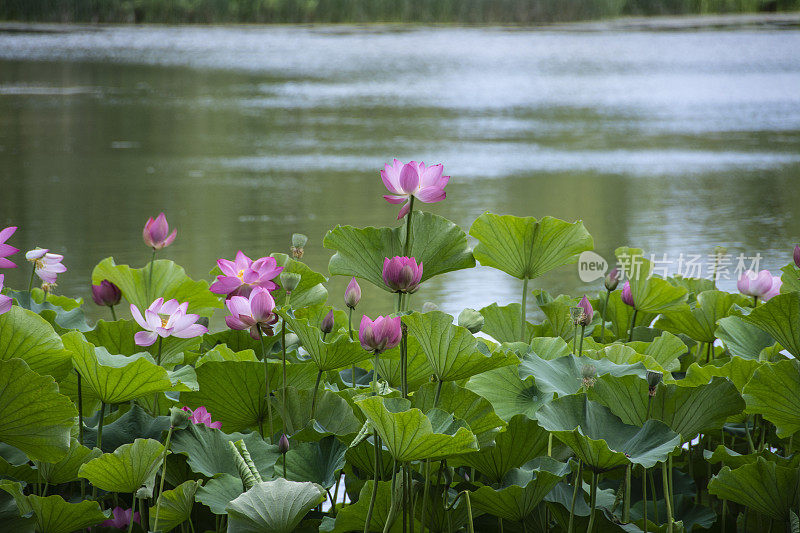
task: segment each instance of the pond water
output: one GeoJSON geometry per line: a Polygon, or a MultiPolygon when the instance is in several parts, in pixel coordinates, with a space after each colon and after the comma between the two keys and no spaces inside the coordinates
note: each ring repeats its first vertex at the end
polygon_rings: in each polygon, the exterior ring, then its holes
{"type": "MultiPolygon", "coordinates": [[[[254,257],[268,251],[287,251],[293,231],[310,236],[305,261],[324,273],[331,253],[321,246],[325,232],[337,224],[395,225],[397,208],[384,201],[379,169],[393,157],[443,163],[450,178],[447,201],[424,207],[467,228],[483,211],[584,220],[599,253],[609,259],[618,245],[633,245],[670,262],[672,273],[692,254],[706,258],[717,244],[727,246],[733,257],[762,255],[761,266],[776,270],[791,260],[791,248],[800,235],[800,30],[751,30],[674,32],[521,30],[436,27],[117,27],[0,32],[0,226],[19,225],[11,243],[23,249],[38,245],[63,253],[70,272],[60,277],[57,292],[87,298],[90,268],[107,255],[139,267],[150,258],[140,234],[145,219],[163,210],[179,232],[175,243],[159,255],[182,263],[193,277],[206,277],[218,257],[232,257],[239,248],[254,257]]],[[[432,279],[414,298],[415,307],[429,299],[448,312],[519,300],[521,282],[498,272],[482,268],[432,279]]],[[[596,290],[601,284],[581,282],[575,267],[568,265],[531,284],[557,293],[596,290]]],[[[363,283],[369,313],[391,310],[388,296],[363,283]]],[[[25,287],[30,272],[27,266],[6,273],[6,285],[25,287]]],[[[331,283],[332,302],[339,307],[346,279],[331,283]]],[[[732,290],[736,282],[724,279],[722,286],[732,290]]]]}

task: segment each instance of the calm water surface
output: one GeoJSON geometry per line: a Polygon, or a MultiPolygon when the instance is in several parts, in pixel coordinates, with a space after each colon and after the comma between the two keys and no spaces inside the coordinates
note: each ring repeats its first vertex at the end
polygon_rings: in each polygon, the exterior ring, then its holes
{"type": "MultiPolygon", "coordinates": [[[[762,266],[775,269],[791,260],[791,246],[800,236],[800,31],[578,32],[440,28],[260,27],[122,27],[47,33],[0,33],[0,224],[21,226],[11,243],[25,249],[38,245],[64,253],[69,272],[60,278],[58,292],[87,297],[90,268],[105,256],[138,266],[150,258],[140,236],[145,218],[164,210],[180,235],[161,256],[177,260],[195,277],[206,277],[217,257],[232,257],[239,248],[255,257],[267,251],[286,251],[293,231],[310,235],[306,258],[312,267],[325,273],[330,252],[320,245],[325,232],[337,224],[394,225],[397,208],[385,202],[378,170],[393,157],[443,163],[450,178],[447,201],[427,207],[467,228],[482,211],[584,220],[602,256],[627,243],[677,262],[680,254],[708,254],[719,243],[735,254],[764,255],[762,266]]],[[[480,268],[428,282],[414,302],[432,301],[448,312],[519,300],[520,281],[480,268]]],[[[582,292],[600,286],[582,283],[571,265],[536,281],[553,292],[582,292]]],[[[368,312],[384,311],[390,302],[381,290],[364,286],[368,312]]],[[[6,284],[26,286],[28,266],[6,273],[6,284]]],[[[339,306],[345,279],[331,283],[332,301],[339,306]]]]}

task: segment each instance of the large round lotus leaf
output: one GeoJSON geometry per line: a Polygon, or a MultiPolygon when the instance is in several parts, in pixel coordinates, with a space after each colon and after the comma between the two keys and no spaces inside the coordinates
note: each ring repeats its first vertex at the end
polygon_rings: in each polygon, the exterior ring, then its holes
{"type": "Polygon", "coordinates": [[[330,490],[336,482],[340,472],[345,464],[345,453],[348,448],[333,436],[323,438],[317,442],[300,442],[291,447],[286,456],[286,471],[283,470],[283,461],[277,461],[276,468],[278,475],[293,481],[310,481],[330,490]]]}
{"type": "Polygon", "coordinates": [[[532,375],[520,380],[518,366],[506,366],[473,376],[466,384],[466,388],[485,398],[491,403],[496,414],[506,422],[516,415],[522,414],[530,418],[536,418],[536,413],[540,407],[553,398],[553,392],[546,393],[537,386],[532,375]]]}
{"type": "Polygon", "coordinates": [[[405,224],[393,228],[379,227],[356,228],[351,226],[337,226],[325,235],[323,246],[337,251],[329,261],[329,270],[332,275],[354,276],[365,279],[382,289],[391,291],[382,279],[382,270],[384,259],[402,255],[407,255],[415,258],[417,262],[423,264],[422,282],[438,274],[476,266],[464,231],[454,223],[442,217],[427,212],[415,211],[409,216],[413,216],[412,243],[408,254],[403,253],[405,238],[405,224]]]}
{"type": "Polygon", "coordinates": [[[329,371],[346,367],[370,358],[371,354],[364,349],[358,341],[351,341],[347,335],[340,335],[334,338],[329,342],[323,341],[320,328],[309,325],[307,320],[294,318],[285,313],[281,312],[289,327],[300,339],[302,345],[319,371],[329,371]]]}
{"type": "Polygon", "coordinates": [[[112,454],[105,454],[82,465],[79,470],[79,476],[87,479],[96,487],[109,492],[133,493],[144,485],[152,483],[154,479],[164,453],[164,447],[160,442],[150,439],[137,439],[133,443],[121,446],[112,454]]]}
{"type": "Polygon", "coordinates": [[[745,454],[740,454],[720,444],[714,451],[704,450],[703,454],[705,460],[713,464],[720,463],[725,466],[735,469],[745,465],[755,463],[760,457],[774,463],[778,466],[790,468],[797,468],[800,463],[800,455],[794,454],[787,458],[767,449],[761,451],[745,454]]]}
{"type": "Polygon", "coordinates": [[[764,418],[775,424],[778,437],[783,438],[788,437],[800,430],[800,363],[796,360],[784,360],[774,364],[765,363],[757,369],[743,390],[743,397],[747,404],[747,412],[762,414],[764,418]]]}
{"type": "Polygon", "coordinates": [[[41,479],[48,483],[55,485],[66,483],[77,480],[79,468],[87,462],[102,455],[102,453],[99,449],[95,448],[90,449],[85,446],[80,445],[77,439],[72,438],[70,442],[70,447],[66,456],[58,462],[52,463],[47,463],[38,461],[34,461],[41,479]]]}
{"type": "Polygon", "coordinates": [[[715,336],[721,340],[726,348],[732,355],[748,359],[758,359],[763,350],[774,345],[775,341],[769,334],[753,324],[744,320],[741,316],[730,316],[718,320],[715,336]]]}
{"type": "Polygon", "coordinates": [[[524,336],[522,331],[520,322],[521,304],[517,303],[513,303],[505,306],[500,306],[496,303],[493,303],[488,306],[478,310],[483,316],[485,321],[483,326],[481,332],[490,336],[499,342],[517,342],[521,339],[530,340],[534,335],[537,328],[538,327],[526,321],[524,336]]]}
{"type": "Polygon", "coordinates": [[[218,474],[197,489],[196,496],[196,501],[208,506],[212,513],[219,515],[227,515],[226,506],[244,492],[244,487],[241,479],[238,474],[234,476],[229,474],[218,474]]]}
{"type": "Polygon", "coordinates": [[[624,344],[633,349],[639,354],[649,357],[661,367],[668,371],[676,371],[680,369],[680,362],[679,357],[687,352],[687,345],[677,336],[665,331],[651,341],[647,342],[638,340],[624,344]]]}
{"type": "Polygon", "coordinates": [[[662,422],[655,420],[649,420],[641,427],[625,424],[605,406],[589,400],[583,394],[560,397],[541,408],[538,414],[538,420],[541,426],[551,432],[574,451],[593,471],[604,471],[633,463],[649,468],[666,459],[680,443],[680,436],[662,422]]]}
{"type": "Polygon", "coordinates": [[[693,386],[706,384],[715,376],[728,378],[734,385],[741,394],[744,388],[750,380],[757,369],[766,364],[755,360],[745,359],[738,357],[734,357],[722,366],[708,365],[701,366],[694,362],[687,368],[685,377],[681,381],[681,385],[686,386],[693,386]]]}
{"type": "MultiPolygon", "coordinates": [[[[269,256],[276,259],[277,266],[284,268],[282,272],[299,274],[301,278],[299,284],[292,292],[290,302],[291,308],[299,308],[318,305],[324,303],[327,299],[328,293],[323,284],[328,280],[324,275],[314,271],[301,261],[290,258],[287,254],[279,253],[273,253],[269,256]]],[[[278,277],[273,280],[279,286],[271,292],[277,307],[284,307],[286,300],[286,293],[281,284],[280,278],[278,277]]]]}
{"type": "Polygon", "coordinates": [[[283,392],[277,393],[273,399],[273,407],[274,425],[277,433],[282,427],[281,421],[285,418],[286,426],[286,433],[293,436],[295,440],[315,441],[329,435],[338,435],[343,436],[357,433],[362,425],[353,413],[353,408],[345,399],[330,391],[326,390],[317,392],[317,400],[314,420],[310,418],[313,390],[309,389],[298,390],[294,387],[286,387],[286,408],[282,407],[283,392]]]}
{"type": "MultiPolygon", "coordinates": [[[[407,383],[410,390],[415,390],[429,381],[434,372],[421,346],[414,336],[407,336],[407,383]]],[[[387,381],[391,387],[399,390],[401,386],[401,372],[400,345],[381,354],[378,361],[378,372],[380,379],[387,381]]],[[[348,379],[344,380],[350,387],[353,383],[348,379]]]]}
{"type": "Polygon", "coordinates": [[[24,291],[8,291],[20,307],[30,310],[39,315],[52,325],[59,335],[69,330],[87,331],[91,329],[87,323],[82,307],[82,299],[75,300],[65,296],[49,295],[47,301],[44,301],[44,292],[38,288],[34,288],[31,293],[24,291]]]}
{"type": "Polygon", "coordinates": [[[70,369],[70,354],[65,350],[61,339],[48,322],[35,313],[17,306],[12,306],[11,310],[0,315],[0,361],[6,361],[15,358],[23,359],[33,371],[43,375],[51,375],[58,380],[66,376],[70,369]]]}
{"type": "Polygon", "coordinates": [[[710,343],[716,340],[715,333],[717,321],[726,317],[730,314],[733,305],[747,305],[748,300],[745,296],[716,290],[710,290],[699,293],[694,308],[685,307],[678,310],[662,314],[656,322],[654,327],[676,334],[684,334],[699,342],[710,343]]]}
{"type": "MultiPolygon", "coordinates": [[[[146,438],[160,440],[163,432],[168,431],[170,424],[170,416],[153,417],[139,405],[134,405],[111,423],[106,423],[103,428],[102,452],[112,452],[122,445],[134,442],[138,438],[146,438]]],[[[97,436],[97,427],[86,427],[84,431],[84,444],[88,446],[96,446],[97,436]]]]}
{"type": "Polygon", "coordinates": [[[185,482],[171,490],[166,490],[158,496],[158,501],[161,506],[155,505],[149,508],[150,529],[154,531],[162,531],[166,533],[190,518],[195,499],[195,495],[202,482],[191,480],[185,482]],[[156,514],[158,517],[158,528],[155,527],[156,523],[156,514]]]}
{"type": "Polygon", "coordinates": [[[308,482],[294,482],[279,478],[275,480],[259,483],[229,503],[227,509],[229,517],[228,533],[289,533],[293,531],[309,510],[320,504],[325,498],[325,490],[318,485],[308,482]]]}
{"type": "Polygon", "coordinates": [[[622,247],[616,250],[615,254],[623,268],[626,277],[629,281],[634,303],[637,310],[650,313],[681,312],[688,308],[687,303],[688,290],[684,287],[673,285],[661,278],[653,276],[653,263],[644,257],[641,249],[622,247]]]}
{"type": "Polygon", "coordinates": [[[523,379],[529,376],[533,376],[538,389],[544,393],[554,393],[560,396],[571,395],[592,384],[595,377],[607,374],[614,376],[634,375],[642,378],[646,377],[647,369],[642,363],[628,364],[616,364],[606,359],[595,359],[587,357],[578,357],[570,355],[551,360],[545,360],[534,354],[527,354],[519,366],[519,376],[523,379]]]}
{"type": "Polygon", "coordinates": [[[35,521],[35,531],[46,533],[70,533],[90,527],[108,519],[112,515],[110,510],[103,512],[96,501],[85,500],[78,503],[69,503],[60,495],[42,497],[35,495],[23,495],[20,484],[5,480],[0,482],[0,489],[4,490],[13,496],[21,515],[32,513],[35,521]]]}
{"type": "Polygon", "coordinates": [[[743,320],[754,325],[766,332],[795,357],[800,357],[800,292],[793,292],[786,294],[780,294],[752,310],[743,320]]]}

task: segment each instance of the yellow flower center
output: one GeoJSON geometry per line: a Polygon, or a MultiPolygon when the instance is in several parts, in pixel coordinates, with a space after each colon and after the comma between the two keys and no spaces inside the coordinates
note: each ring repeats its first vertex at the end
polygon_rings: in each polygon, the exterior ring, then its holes
{"type": "Polygon", "coordinates": [[[161,316],[161,324],[163,328],[166,328],[169,318],[170,317],[165,317],[161,316]]]}
{"type": "Polygon", "coordinates": [[[239,271],[237,275],[238,278],[243,281],[244,273],[244,269],[243,269],[239,271]]]}

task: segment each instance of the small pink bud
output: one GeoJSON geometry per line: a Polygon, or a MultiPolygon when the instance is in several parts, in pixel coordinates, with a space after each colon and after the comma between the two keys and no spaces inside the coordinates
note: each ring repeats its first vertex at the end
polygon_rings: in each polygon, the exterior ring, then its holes
{"type": "Polygon", "coordinates": [[[579,321],[579,325],[586,326],[590,324],[592,320],[593,316],[593,309],[590,302],[584,294],[578,305],[582,310],[581,318],[580,316],[579,321]]]}
{"type": "Polygon", "coordinates": [[[278,447],[279,453],[284,454],[288,452],[290,447],[288,437],[284,434],[282,434],[280,438],[278,443],[278,447]]]}
{"type": "Polygon", "coordinates": [[[120,303],[121,297],[121,290],[113,283],[107,280],[103,280],[99,285],[92,285],[91,289],[93,301],[100,306],[114,306],[120,303]]]}
{"type": "Polygon", "coordinates": [[[621,296],[622,302],[629,306],[634,307],[635,306],[631,290],[629,281],[626,281],[624,285],[622,291],[621,296]]]}
{"type": "Polygon", "coordinates": [[[323,333],[328,334],[332,332],[334,327],[334,313],[332,309],[331,309],[321,322],[320,328],[323,333]]]}
{"type": "Polygon", "coordinates": [[[797,267],[800,268],[800,245],[796,245],[794,249],[793,256],[794,262],[797,267]]]}
{"type": "Polygon", "coordinates": [[[357,306],[360,301],[361,297],[361,288],[357,282],[355,277],[353,277],[348,285],[344,294],[344,301],[347,307],[353,309],[357,306]]]}

